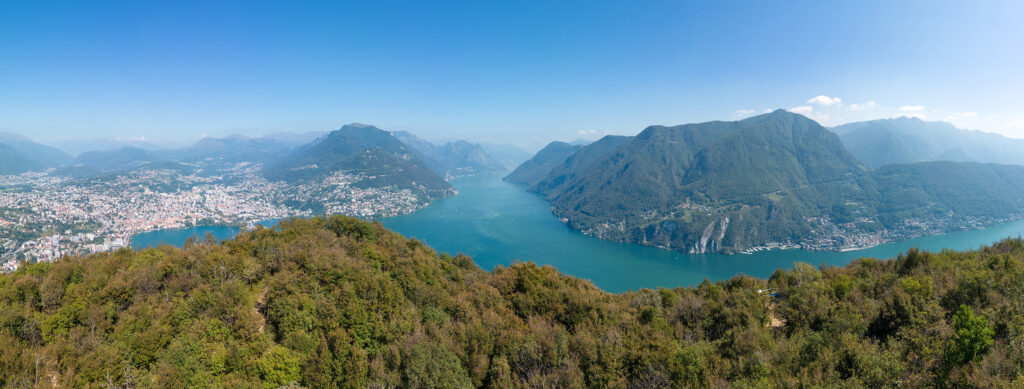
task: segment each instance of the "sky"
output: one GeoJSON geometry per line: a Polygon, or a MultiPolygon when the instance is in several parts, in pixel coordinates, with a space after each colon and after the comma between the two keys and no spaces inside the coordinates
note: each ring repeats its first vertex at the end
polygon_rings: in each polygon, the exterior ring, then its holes
{"type": "Polygon", "coordinates": [[[620,1],[439,1],[277,2],[37,1],[6,0],[0,3],[0,131],[19,133],[41,141],[102,137],[179,143],[204,137],[332,130],[351,122],[368,123],[389,130],[406,130],[432,141],[463,139],[536,147],[551,140],[593,139],[608,133],[632,135],[653,124],[671,125],[712,120],[734,120],[778,108],[789,109],[831,126],[846,122],[907,115],[1024,138],[1024,1],[973,2],[879,1],[696,2],[620,1]]]}

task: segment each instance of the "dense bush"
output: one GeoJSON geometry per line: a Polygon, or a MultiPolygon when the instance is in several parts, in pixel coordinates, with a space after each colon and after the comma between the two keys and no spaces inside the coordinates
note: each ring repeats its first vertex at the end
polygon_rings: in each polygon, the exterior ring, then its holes
{"type": "Polygon", "coordinates": [[[620,294],[604,293],[592,284],[531,263],[518,263],[485,273],[464,256],[437,255],[418,241],[404,238],[379,226],[342,217],[290,221],[272,229],[257,229],[220,244],[196,241],[183,249],[168,247],[103,254],[25,266],[15,273],[0,276],[0,387],[417,387],[634,387],[925,387],[1024,386],[1024,241],[1014,238],[977,251],[930,253],[911,251],[890,262],[864,258],[844,267],[815,268],[801,263],[766,280],[741,276],[692,288],[645,290],[620,294]],[[777,298],[758,291],[775,287],[777,298]]]}

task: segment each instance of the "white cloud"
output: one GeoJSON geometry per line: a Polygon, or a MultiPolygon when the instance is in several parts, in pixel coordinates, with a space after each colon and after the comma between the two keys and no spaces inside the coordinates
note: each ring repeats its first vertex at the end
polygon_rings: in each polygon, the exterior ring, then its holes
{"type": "Polygon", "coordinates": [[[797,106],[799,107],[794,107],[789,109],[789,111],[795,113],[805,115],[807,115],[813,112],[813,107],[809,106],[797,106]]]}
{"type": "Polygon", "coordinates": [[[736,111],[736,114],[743,116],[746,116],[753,115],[756,111],[752,109],[742,109],[736,111]]]}
{"type": "Polygon", "coordinates": [[[590,130],[580,130],[576,133],[579,135],[592,135],[597,133],[597,131],[592,129],[590,130]]]}
{"type": "Polygon", "coordinates": [[[855,111],[862,111],[867,109],[876,107],[878,105],[873,101],[867,101],[869,102],[851,104],[849,107],[850,110],[855,111]]]}
{"type": "Polygon", "coordinates": [[[902,112],[919,112],[923,111],[925,107],[922,105],[904,105],[906,106],[902,106],[898,109],[902,112]]]}
{"type": "Polygon", "coordinates": [[[907,112],[902,115],[902,116],[912,118],[917,118],[923,120],[927,120],[928,118],[925,114],[918,112],[907,112]]]}
{"type": "Polygon", "coordinates": [[[963,119],[974,118],[978,117],[978,113],[971,111],[967,112],[954,112],[947,117],[946,119],[950,121],[954,121],[963,119]]]}
{"type": "Polygon", "coordinates": [[[824,106],[829,106],[836,105],[841,103],[841,98],[835,97],[829,97],[824,95],[820,95],[806,101],[806,103],[819,105],[824,106]]]}

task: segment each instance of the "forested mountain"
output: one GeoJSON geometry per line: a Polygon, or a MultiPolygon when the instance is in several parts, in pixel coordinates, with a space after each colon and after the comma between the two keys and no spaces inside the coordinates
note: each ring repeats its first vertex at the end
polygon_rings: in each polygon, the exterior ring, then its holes
{"type": "Polygon", "coordinates": [[[169,246],[66,258],[53,263],[28,264],[0,279],[0,387],[408,387],[412,388],[525,387],[661,388],[746,387],[1018,387],[1024,384],[1024,241],[1014,238],[974,252],[909,252],[894,260],[860,259],[844,267],[819,268],[800,263],[765,280],[742,276],[694,287],[609,294],[554,269],[523,262],[482,272],[467,256],[438,255],[418,241],[405,239],[375,224],[339,217],[291,220],[273,229],[258,228],[223,243],[195,242],[180,250],[169,246]]]}
{"type": "Polygon", "coordinates": [[[460,140],[437,145],[404,131],[394,131],[393,135],[406,145],[415,151],[422,160],[436,173],[442,176],[460,176],[490,173],[504,171],[505,167],[489,155],[481,145],[460,140]]]}
{"type": "Polygon", "coordinates": [[[0,174],[17,174],[29,171],[38,171],[61,166],[71,161],[72,157],[62,151],[52,147],[37,143],[26,137],[8,133],[0,133],[0,174]]]}
{"type": "MultiPolygon", "coordinates": [[[[186,163],[210,163],[231,164],[239,162],[268,162],[282,157],[297,145],[311,142],[314,133],[306,134],[279,134],[254,138],[238,135],[227,136],[223,138],[205,137],[186,147],[163,149],[157,146],[140,141],[122,141],[103,139],[78,139],[60,143],[63,147],[80,151],[79,155],[85,155],[87,159],[95,159],[95,156],[114,156],[123,162],[170,161],[186,163]],[[299,140],[305,140],[299,144],[295,142],[299,140]],[[131,160],[133,155],[138,160],[131,160]]],[[[73,164],[84,160],[72,161],[68,160],[60,164],[73,164]]]]}
{"type": "Polygon", "coordinates": [[[350,124],[330,133],[316,142],[298,148],[277,162],[266,167],[263,173],[268,179],[292,182],[301,182],[324,177],[340,171],[350,174],[365,176],[368,180],[361,181],[363,185],[395,186],[408,189],[432,198],[444,197],[452,191],[451,186],[441,177],[429,169],[423,161],[410,149],[390,133],[368,125],[350,124]]]}
{"type": "Polygon", "coordinates": [[[845,146],[849,151],[868,166],[877,167],[888,164],[928,161],[966,161],[1024,165],[1024,140],[1007,138],[999,134],[958,129],[949,123],[924,121],[918,118],[901,117],[897,118],[852,123],[832,128],[839,135],[845,146]]]}
{"type": "Polygon", "coordinates": [[[561,186],[572,180],[578,174],[586,170],[592,164],[633,137],[608,135],[592,143],[587,144],[573,154],[561,164],[554,166],[542,180],[534,185],[530,190],[546,194],[559,191],[561,186]]]}
{"type": "MultiPolygon", "coordinates": [[[[872,170],[862,166],[843,146],[838,136],[808,118],[782,110],[740,121],[699,123],[672,127],[653,126],[612,149],[557,185],[539,184],[532,189],[547,194],[556,216],[567,219],[572,227],[601,238],[650,245],[696,253],[741,251],[749,248],[776,245],[797,245],[810,249],[837,250],[1014,219],[1024,213],[1024,167],[957,163],[925,163],[872,170]]],[[[549,168],[553,183],[563,176],[549,168]]]]}
{"type": "Polygon", "coordinates": [[[32,160],[24,154],[13,148],[7,145],[0,143],[0,174],[18,174],[34,170],[36,171],[46,169],[43,165],[37,161],[32,160]]]}
{"type": "Polygon", "coordinates": [[[531,186],[535,185],[545,178],[554,167],[563,163],[577,151],[584,147],[579,145],[573,145],[563,142],[555,141],[550,143],[538,152],[530,159],[520,165],[512,172],[504,178],[507,181],[531,186]]]}
{"type": "Polygon", "coordinates": [[[179,149],[159,150],[152,150],[131,146],[126,146],[112,150],[84,152],[56,172],[61,174],[85,177],[128,171],[144,166],[177,166],[181,168],[180,164],[188,164],[205,168],[211,174],[243,162],[258,163],[270,163],[280,159],[291,151],[290,147],[275,140],[260,138],[250,138],[239,136],[232,136],[223,138],[203,138],[191,146],[179,149]]]}

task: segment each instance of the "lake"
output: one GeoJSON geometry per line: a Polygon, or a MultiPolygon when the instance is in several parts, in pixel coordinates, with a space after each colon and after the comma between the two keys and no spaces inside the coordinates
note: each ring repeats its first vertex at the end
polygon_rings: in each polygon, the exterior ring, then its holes
{"type": "MultiPolygon", "coordinates": [[[[643,246],[604,241],[584,235],[567,227],[551,214],[549,204],[542,196],[527,192],[524,187],[502,181],[500,175],[457,178],[451,181],[459,192],[457,196],[437,201],[412,214],[381,220],[385,226],[409,237],[417,238],[440,252],[469,254],[480,267],[489,270],[498,265],[506,266],[516,260],[531,261],[541,265],[552,265],[567,274],[593,281],[598,287],[611,292],[658,287],[694,286],[706,278],[715,281],[742,274],[765,278],[779,268],[790,268],[798,261],[814,264],[844,265],[860,257],[890,258],[913,247],[935,251],[945,248],[960,250],[973,249],[1007,237],[1024,235],[1024,221],[1011,222],[982,230],[958,232],[880,245],[869,249],[844,252],[825,252],[798,250],[775,250],[733,255],[711,254],[695,255],[643,246]]],[[[209,231],[219,238],[232,237],[237,231],[221,230],[228,227],[199,227],[191,229],[155,231],[137,235],[132,245],[168,243],[179,245],[192,234],[202,235],[209,231]]]]}
{"type": "MultiPolygon", "coordinates": [[[[138,249],[159,246],[163,244],[168,244],[181,247],[186,243],[187,239],[195,237],[203,240],[208,232],[218,241],[232,238],[238,233],[240,229],[234,226],[197,226],[187,228],[154,230],[136,234],[131,239],[131,247],[138,249]]],[[[269,219],[257,223],[267,227],[275,226],[281,219],[269,219]]]]}

